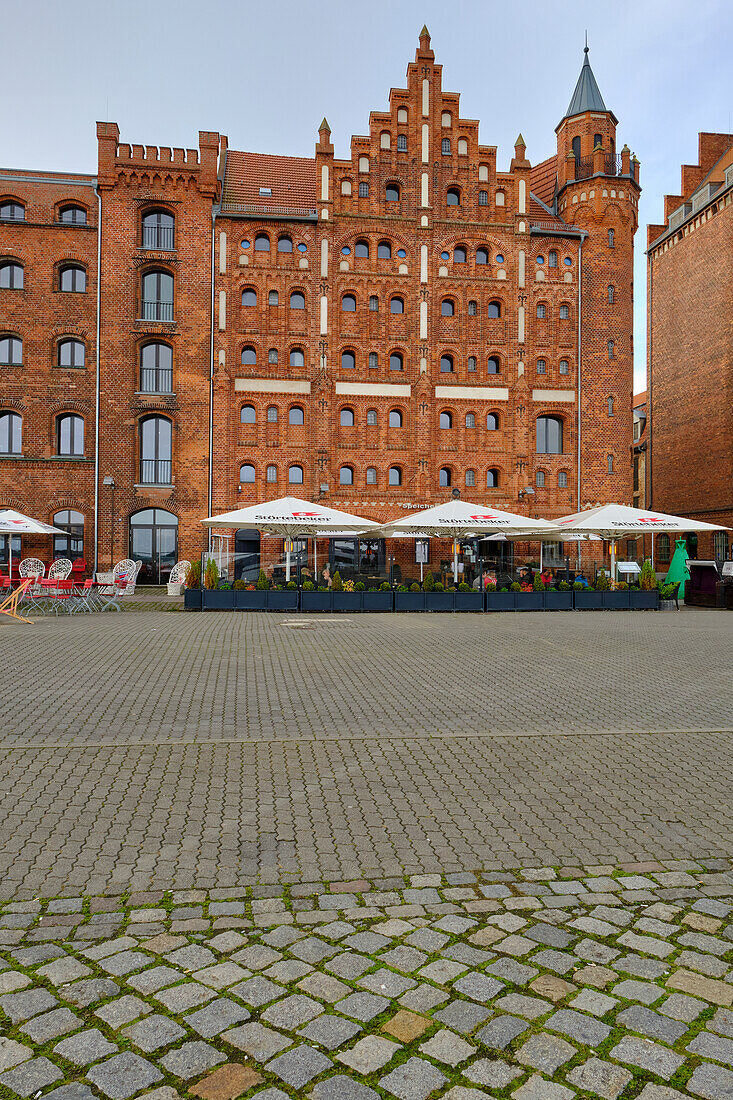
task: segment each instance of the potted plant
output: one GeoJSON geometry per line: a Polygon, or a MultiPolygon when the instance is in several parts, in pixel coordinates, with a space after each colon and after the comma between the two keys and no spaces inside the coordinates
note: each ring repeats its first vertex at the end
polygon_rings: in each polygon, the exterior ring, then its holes
{"type": "Polygon", "coordinates": [[[364,611],[378,612],[392,612],[394,603],[392,591],[390,585],[385,581],[379,585],[365,590],[362,598],[363,602],[362,606],[364,611]]]}
{"type": "Polygon", "coordinates": [[[204,586],[202,596],[202,606],[204,610],[229,610],[234,608],[234,593],[226,581],[221,584],[227,584],[227,588],[221,587],[218,566],[214,559],[209,558],[204,571],[204,586]]]}
{"type": "Polygon", "coordinates": [[[545,610],[573,610],[573,593],[570,585],[565,579],[558,582],[555,588],[548,588],[545,592],[545,610]]]}
{"type": "Polygon", "coordinates": [[[644,561],[639,579],[639,589],[629,593],[630,599],[630,606],[635,609],[659,609],[660,596],[656,574],[650,561],[648,559],[644,561]]]}
{"type": "Polygon", "coordinates": [[[201,610],[202,603],[201,584],[201,564],[199,561],[191,562],[186,574],[186,587],[184,591],[184,609],[189,610],[201,610]]]}

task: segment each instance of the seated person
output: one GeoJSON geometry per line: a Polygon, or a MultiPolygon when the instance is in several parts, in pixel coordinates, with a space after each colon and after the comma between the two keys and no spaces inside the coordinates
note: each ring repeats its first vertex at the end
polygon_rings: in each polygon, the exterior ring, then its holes
{"type": "Polygon", "coordinates": [[[589,588],[589,583],[582,571],[578,571],[575,576],[574,583],[579,583],[585,588],[589,588]]]}
{"type": "Polygon", "coordinates": [[[541,581],[546,585],[550,585],[554,583],[554,578],[552,570],[546,566],[541,573],[540,576],[541,581]]]}

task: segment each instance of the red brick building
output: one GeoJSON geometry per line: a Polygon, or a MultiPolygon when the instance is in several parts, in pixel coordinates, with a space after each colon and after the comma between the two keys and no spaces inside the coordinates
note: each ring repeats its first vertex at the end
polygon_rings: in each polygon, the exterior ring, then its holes
{"type": "MultiPolygon", "coordinates": [[[[647,472],[648,505],[655,509],[733,527],[733,282],[733,134],[699,133],[698,164],[682,166],[679,194],[664,196],[664,224],[648,226],[648,374],[649,412],[647,472]]],[[[720,532],[687,541],[692,556],[725,558],[730,555],[730,532],[720,532]]],[[[661,537],[655,548],[656,565],[663,569],[675,547],[661,537]]]]}
{"type": "Polygon", "coordinates": [[[0,502],[52,521],[64,507],[83,517],[84,557],[105,564],[128,554],[145,559],[148,579],[159,579],[159,565],[204,549],[203,515],[288,493],[333,502],[335,506],[381,520],[441,500],[457,489],[463,497],[534,515],[555,516],[604,501],[631,501],[633,246],[639,195],[639,165],[626,146],[617,154],[615,116],[605,106],[586,56],[568,109],[556,129],[555,153],[533,167],[520,134],[508,170],[500,170],[495,146],[480,144],[477,121],[461,118],[458,93],[446,92],[425,28],[404,88],[391,90],[388,111],[371,113],[369,135],[352,137],[350,158],[337,160],[324,118],[312,159],[237,152],[219,134],[200,132],[198,151],[122,145],[116,123],[98,123],[99,173],[75,184],[86,224],[60,220],[71,183],[48,175],[0,172],[0,263],[23,267],[24,288],[0,282],[0,340],[23,340],[22,358],[0,342],[4,386],[0,414],[22,416],[23,422],[0,420],[0,502]],[[66,413],[72,384],[85,431],[82,450],[70,457],[59,453],[58,418],[66,413]],[[84,366],[62,374],[51,350],[67,329],[84,337],[84,366]],[[87,269],[86,293],[72,298],[52,293],[58,270],[72,260],[87,269]]]}

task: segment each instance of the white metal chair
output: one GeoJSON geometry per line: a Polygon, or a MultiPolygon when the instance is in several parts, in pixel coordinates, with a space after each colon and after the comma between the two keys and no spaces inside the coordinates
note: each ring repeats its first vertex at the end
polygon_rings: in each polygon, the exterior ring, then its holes
{"type": "Polygon", "coordinates": [[[172,569],[168,579],[168,595],[180,595],[181,590],[185,582],[186,576],[191,564],[189,561],[183,559],[176,562],[172,569]]]}
{"type": "Polygon", "coordinates": [[[70,576],[72,569],[72,561],[65,558],[60,558],[53,562],[49,568],[48,575],[48,579],[66,580],[70,576]]]}
{"type": "Polygon", "coordinates": [[[38,559],[32,558],[27,558],[22,560],[18,568],[19,575],[23,579],[29,577],[38,579],[45,576],[45,566],[43,562],[38,559]]]}

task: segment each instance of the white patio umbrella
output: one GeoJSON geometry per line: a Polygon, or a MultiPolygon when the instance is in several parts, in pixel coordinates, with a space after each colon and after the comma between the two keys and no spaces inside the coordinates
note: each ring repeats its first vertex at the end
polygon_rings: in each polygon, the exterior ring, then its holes
{"type": "Polygon", "coordinates": [[[454,584],[458,579],[458,552],[456,540],[491,533],[522,533],[533,535],[535,531],[553,527],[547,520],[536,519],[457,499],[452,499],[442,504],[410,515],[384,525],[379,532],[386,537],[419,537],[427,535],[453,538],[453,564],[454,584]]]}
{"type": "Polygon", "coordinates": [[[281,536],[286,540],[286,580],[290,581],[290,541],[297,538],[317,537],[366,532],[378,527],[376,522],[323,505],[294,497],[285,497],[239,509],[203,520],[204,525],[211,527],[253,528],[263,534],[281,536]]]}
{"type": "Polygon", "coordinates": [[[594,536],[611,541],[611,576],[615,581],[615,540],[625,534],[664,533],[680,534],[687,532],[724,530],[721,526],[693,519],[615,504],[609,504],[559,518],[550,525],[555,536],[563,538],[568,535],[594,536]]]}
{"type": "Polygon", "coordinates": [[[9,578],[12,583],[12,535],[35,534],[65,534],[67,533],[53,526],[27,516],[13,509],[2,509],[0,513],[0,534],[7,534],[11,536],[9,543],[9,578]]]}

